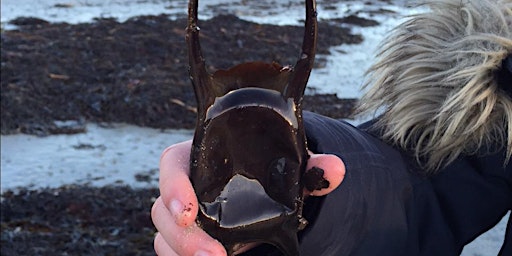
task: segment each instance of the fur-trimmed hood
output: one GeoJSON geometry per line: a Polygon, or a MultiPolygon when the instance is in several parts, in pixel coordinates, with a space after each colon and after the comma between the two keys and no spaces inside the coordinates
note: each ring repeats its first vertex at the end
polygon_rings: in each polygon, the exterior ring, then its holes
{"type": "Polygon", "coordinates": [[[369,69],[364,87],[366,91],[360,102],[358,114],[383,114],[375,126],[383,131],[383,139],[413,152],[421,165],[429,172],[434,172],[454,160],[461,154],[473,154],[486,144],[486,148],[506,147],[506,165],[510,158],[512,151],[512,98],[510,91],[511,84],[498,84],[498,75],[506,58],[512,54],[512,0],[432,0],[425,4],[429,8],[428,12],[413,16],[395,29],[385,41],[379,53],[377,62],[369,69]]]}

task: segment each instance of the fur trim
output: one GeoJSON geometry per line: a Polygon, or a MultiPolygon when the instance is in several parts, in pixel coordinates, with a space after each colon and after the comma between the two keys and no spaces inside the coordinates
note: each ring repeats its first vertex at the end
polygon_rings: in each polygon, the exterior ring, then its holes
{"type": "Polygon", "coordinates": [[[426,4],[429,9],[426,13],[415,15],[392,31],[389,37],[385,40],[377,61],[367,73],[367,79],[363,88],[367,91],[361,100],[357,114],[369,114],[384,113],[375,126],[383,131],[383,139],[413,152],[420,165],[428,172],[434,172],[453,161],[461,154],[473,154],[484,146],[492,148],[506,148],[505,166],[510,159],[512,151],[512,99],[498,87],[496,73],[501,67],[501,63],[512,51],[512,0],[431,0],[426,4]]]}

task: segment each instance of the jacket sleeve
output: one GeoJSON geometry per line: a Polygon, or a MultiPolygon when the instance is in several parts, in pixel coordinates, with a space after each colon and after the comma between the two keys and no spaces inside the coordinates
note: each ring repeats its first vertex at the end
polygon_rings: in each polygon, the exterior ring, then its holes
{"type": "MultiPolygon", "coordinates": [[[[454,238],[454,242],[458,249],[462,250],[463,246],[470,242],[484,232],[496,225],[512,207],[512,168],[511,164],[504,165],[505,154],[504,150],[488,149],[482,149],[477,156],[467,156],[457,160],[431,179],[432,184],[440,205],[454,238]]],[[[501,255],[512,255],[512,232],[509,222],[501,255]]]]}
{"type": "MultiPolygon", "coordinates": [[[[503,149],[483,149],[477,155],[462,157],[432,177],[426,177],[416,167],[415,162],[405,153],[383,143],[374,137],[345,123],[310,113],[305,113],[306,127],[310,149],[319,153],[334,153],[344,160],[347,172],[344,181],[338,189],[321,199],[321,206],[316,211],[317,216],[302,237],[302,255],[459,255],[466,244],[495,225],[512,207],[512,166],[505,164],[505,153],[503,149]],[[323,253],[315,254],[319,250],[323,253]]],[[[509,221],[505,243],[501,251],[501,255],[511,255],[511,229],[509,221]]]]}
{"type": "MultiPolygon", "coordinates": [[[[301,256],[319,255],[354,256],[383,255],[460,255],[464,245],[496,224],[511,207],[510,168],[492,157],[484,158],[469,157],[459,160],[434,177],[426,177],[415,167],[414,162],[404,153],[382,142],[368,133],[347,123],[311,113],[305,111],[304,116],[309,148],[314,152],[334,154],[342,158],[346,166],[346,175],[341,185],[331,193],[323,197],[309,197],[305,203],[304,214],[310,224],[299,234],[301,256]]],[[[266,251],[265,254],[257,253],[251,255],[280,255],[266,251]]],[[[509,230],[505,244],[511,244],[509,230]]],[[[510,250],[503,246],[502,252],[510,250]]]]}
{"type": "MultiPolygon", "coordinates": [[[[315,211],[315,216],[301,237],[301,255],[456,255],[457,251],[453,244],[453,237],[442,215],[436,195],[430,182],[420,175],[412,174],[406,160],[397,150],[383,143],[374,137],[346,123],[310,113],[305,113],[305,127],[308,134],[308,146],[313,152],[334,154],[342,158],[346,166],[346,175],[342,184],[333,192],[322,198],[310,198],[314,205],[320,205],[315,211]]],[[[311,202],[307,201],[306,207],[311,202]]]]}

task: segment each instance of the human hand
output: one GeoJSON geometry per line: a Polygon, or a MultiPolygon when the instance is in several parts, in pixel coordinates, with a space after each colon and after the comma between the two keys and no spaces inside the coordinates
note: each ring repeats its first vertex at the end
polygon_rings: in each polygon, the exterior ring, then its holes
{"type": "MultiPolygon", "coordinates": [[[[227,255],[225,248],[217,241],[196,225],[195,219],[198,213],[198,202],[189,178],[189,165],[191,145],[191,140],[168,147],[162,154],[160,164],[160,178],[159,182],[160,196],[155,202],[152,209],[152,220],[158,231],[154,243],[156,253],[161,256],[173,256],[177,255],[184,256],[204,256],[208,255],[215,256],[223,256],[227,255]]],[[[320,190],[310,191],[304,190],[306,196],[320,196],[328,194],[341,184],[345,174],[345,167],[341,159],[334,155],[314,154],[310,152],[310,157],[307,164],[307,170],[316,167],[324,170],[324,177],[329,183],[328,187],[320,190]]]]}

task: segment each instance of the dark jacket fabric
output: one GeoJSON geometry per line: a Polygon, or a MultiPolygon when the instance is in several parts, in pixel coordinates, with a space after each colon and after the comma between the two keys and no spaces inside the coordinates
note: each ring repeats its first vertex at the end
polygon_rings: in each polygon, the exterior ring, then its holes
{"type": "MultiPolygon", "coordinates": [[[[428,177],[416,168],[415,160],[407,154],[378,140],[378,131],[368,130],[368,125],[357,128],[345,122],[306,112],[304,116],[309,148],[314,152],[334,154],[342,158],[346,166],[346,175],[343,182],[336,190],[324,197],[310,197],[305,203],[305,216],[310,222],[305,230],[299,234],[301,256],[332,255],[391,256],[408,255],[459,255],[466,244],[498,223],[507,212],[512,209],[512,166],[504,164],[505,154],[504,150],[488,150],[480,156],[463,156],[434,176],[428,177]]],[[[512,255],[512,235],[510,220],[500,255],[512,255]]],[[[280,255],[264,246],[254,251],[252,255],[280,255]]]]}

